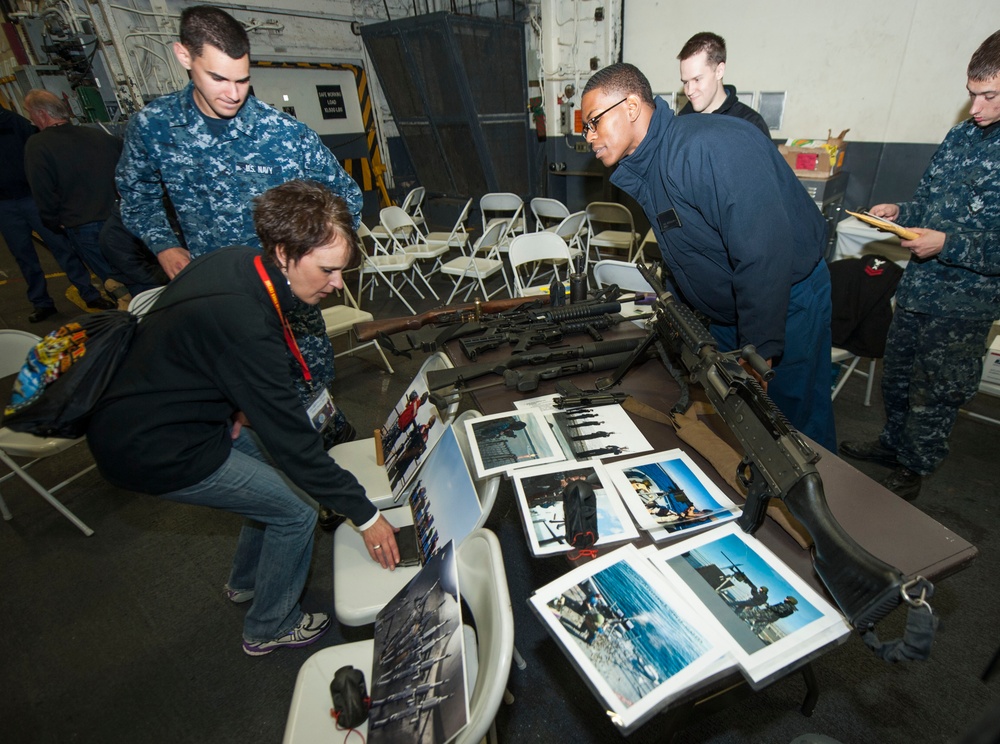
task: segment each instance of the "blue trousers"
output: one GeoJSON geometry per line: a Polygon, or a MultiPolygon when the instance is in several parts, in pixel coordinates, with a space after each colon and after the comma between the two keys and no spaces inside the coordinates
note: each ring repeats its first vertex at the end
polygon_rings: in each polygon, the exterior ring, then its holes
{"type": "Polygon", "coordinates": [[[84,302],[100,299],[98,291],[91,285],[89,272],[75,253],[72,246],[65,237],[55,234],[43,225],[34,200],[30,196],[20,199],[0,199],[0,231],[26,282],[28,300],[35,309],[55,307],[54,301],[48,292],[44,271],[41,266],[32,237],[32,231],[37,232],[71,282],[78,290],[84,302]]]}
{"type": "Polygon", "coordinates": [[[292,630],[301,621],[303,614],[299,603],[309,571],[317,512],[293,491],[280,472],[270,463],[245,427],[234,442],[229,458],[217,471],[198,484],[162,495],[165,499],[230,511],[246,518],[240,534],[228,584],[231,589],[255,591],[254,600],[244,619],[244,638],[249,641],[264,641],[277,638],[292,630]]]}
{"type": "MultiPolygon", "coordinates": [[[[768,395],[794,427],[830,451],[836,453],[836,440],[830,384],[831,354],[831,318],[832,312],[829,271],[824,260],[820,262],[810,276],[794,285],[791,289],[785,328],[785,349],[779,362],[774,368],[775,375],[768,385],[768,395]]],[[[739,348],[739,338],[736,326],[723,326],[713,323],[710,329],[723,352],[739,348]]]]}
{"type": "Polygon", "coordinates": [[[105,224],[103,220],[88,223],[73,227],[67,227],[66,232],[77,253],[97,276],[101,279],[102,283],[112,276],[112,270],[101,249],[99,238],[102,229],[105,224]]]}

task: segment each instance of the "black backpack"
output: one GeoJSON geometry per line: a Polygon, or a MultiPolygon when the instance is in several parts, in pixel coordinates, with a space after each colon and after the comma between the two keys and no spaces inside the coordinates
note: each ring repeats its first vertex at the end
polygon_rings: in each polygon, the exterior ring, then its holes
{"type": "Polygon", "coordinates": [[[130,346],[137,327],[138,317],[126,311],[111,310],[79,317],[45,336],[29,353],[15,381],[10,404],[5,408],[3,424],[12,430],[47,437],[77,438],[85,434],[89,418],[130,346]]]}

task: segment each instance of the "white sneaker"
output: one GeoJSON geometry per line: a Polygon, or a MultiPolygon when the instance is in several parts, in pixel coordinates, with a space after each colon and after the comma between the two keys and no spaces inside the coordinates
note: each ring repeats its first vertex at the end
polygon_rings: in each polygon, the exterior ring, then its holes
{"type": "Polygon", "coordinates": [[[278,648],[299,648],[307,646],[320,639],[330,627],[331,621],[329,615],[322,613],[305,613],[297,626],[283,636],[269,641],[249,641],[244,638],[243,647],[244,652],[251,656],[262,656],[278,648]]]}

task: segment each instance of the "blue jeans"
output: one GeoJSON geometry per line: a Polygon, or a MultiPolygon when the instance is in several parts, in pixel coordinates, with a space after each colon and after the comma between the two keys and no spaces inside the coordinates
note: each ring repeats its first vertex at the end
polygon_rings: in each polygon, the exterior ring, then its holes
{"type": "Polygon", "coordinates": [[[255,591],[254,600],[244,620],[244,638],[249,641],[263,641],[275,639],[290,631],[301,621],[303,614],[299,604],[309,570],[317,515],[315,508],[303,501],[288,485],[278,470],[271,465],[245,427],[234,442],[229,458],[219,469],[198,484],[162,495],[169,500],[226,510],[247,518],[240,534],[228,584],[231,589],[255,591]]]}
{"type": "Polygon", "coordinates": [[[100,246],[99,237],[105,221],[101,220],[73,227],[67,227],[66,232],[77,253],[95,274],[101,279],[102,283],[112,276],[112,268],[104,256],[100,246]]]}
{"type": "Polygon", "coordinates": [[[43,225],[34,200],[30,196],[19,199],[0,199],[0,231],[26,282],[28,300],[36,309],[55,307],[54,302],[48,291],[44,272],[41,266],[31,234],[33,230],[39,234],[70,281],[78,290],[84,302],[100,299],[98,291],[91,285],[89,272],[74,252],[66,237],[53,233],[43,225]]]}
{"type": "MultiPolygon", "coordinates": [[[[774,403],[796,428],[832,452],[836,452],[836,437],[830,387],[831,329],[831,317],[832,313],[829,272],[825,262],[821,260],[810,276],[793,285],[791,289],[785,328],[785,348],[780,362],[774,367],[775,375],[768,386],[768,393],[774,403]]],[[[713,323],[710,330],[719,343],[720,350],[726,351],[738,348],[739,342],[736,326],[721,326],[713,323]]]]}

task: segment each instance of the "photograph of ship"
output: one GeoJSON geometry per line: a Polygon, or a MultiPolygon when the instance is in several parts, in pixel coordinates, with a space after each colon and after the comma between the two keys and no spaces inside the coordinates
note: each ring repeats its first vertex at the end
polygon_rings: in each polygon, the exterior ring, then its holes
{"type": "Polygon", "coordinates": [[[648,532],[655,541],[712,527],[739,516],[738,506],[729,500],[680,449],[669,451],[613,463],[608,465],[609,473],[621,496],[639,525],[648,532]]]}
{"type": "Polygon", "coordinates": [[[693,608],[676,597],[662,577],[631,544],[578,568],[534,593],[532,606],[608,708],[616,714],[616,723],[627,731],[693,684],[702,681],[709,668],[724,652],[724,644],[701,628],[693,608]]]}
{"type": "Polygon", "coordinates": [[[464,422],[469,436],[477,473],[480,478],[507,471],[514,468],[566,459],[543,416],[535,411],[511,411],[468,420],[464,422]]]}
{"type": "Polygon", "coordinates": [[[371,700],[368,723],[368,740],[370,744],[443,744],[451,739],[466,725],[469,715],[465,675],[465,651],[461,620],[457,567],[453,542],[449,542],[432,557],[420,572],[376,617],[374,635],[374,662],[369,693],[371,700]]]}
{"type": "Polygon", "coordinates": [[[829,644],[846,639],[849,629],[842,615],[754,537],[745,534],[735,525],[726,525],[660,550],[648,549],[644,552],[691,601],[704,609],[705,615],[726,633],[733,655],[751,682],[759,682],[779,671],[790,669],[811,653],[829,644]]]}
{"type": "Polygon", "coordinates": [[[573,546],[566,541],[563,491],[575,481],[583,481],[593,488],[597,503],[598,546],[637,538],[638,534],[603,466],[597,461],[587,462],[561,462],[515,471],[513,476],[519,506],[533,556],[571,551],[573,546]]]}
{"type": "Polygon", "coordinates": [[[423,563],[441,546],[452,540],[458,543],[474,529],[481,515],[481,507],[476,488],[465,462],[453,427],[448,425],[432,453],[427,457],[426,464],[408,489],[408,503],[413,516],[419,554],[423,563]]]}

